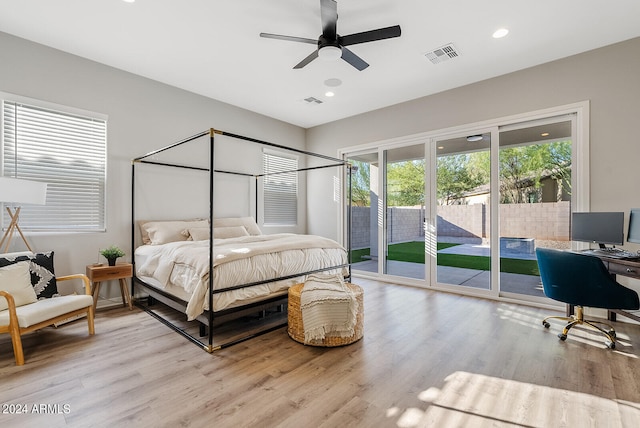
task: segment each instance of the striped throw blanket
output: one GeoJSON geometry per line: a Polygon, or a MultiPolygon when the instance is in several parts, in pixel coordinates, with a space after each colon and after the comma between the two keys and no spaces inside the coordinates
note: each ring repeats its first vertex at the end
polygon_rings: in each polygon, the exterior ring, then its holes
{"type": "Polygon", "coordinates": [[[340,337],[352,337],[355,333],[355,327],[357,319],[358,305],[355,295],[345,284],[341,274],[313,274],[308,276],[301,291],[300,304],[305,337],[305,344],[323,340],[325,336],[340,337]]]}

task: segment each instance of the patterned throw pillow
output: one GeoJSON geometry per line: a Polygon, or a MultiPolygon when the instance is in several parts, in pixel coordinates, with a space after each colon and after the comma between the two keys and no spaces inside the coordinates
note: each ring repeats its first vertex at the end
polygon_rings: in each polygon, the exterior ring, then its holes
{"type": "Polygon", "coordinates": [[[31,278],[31,282],[38,299],[48,298],[52,297],[59,296],[54,270],[54,251],[31,254],[24,254],[15,256],[5,255],[0,257],[0,267],[2,267],[22,261],[30,261],[29,267],[31,278]]]}

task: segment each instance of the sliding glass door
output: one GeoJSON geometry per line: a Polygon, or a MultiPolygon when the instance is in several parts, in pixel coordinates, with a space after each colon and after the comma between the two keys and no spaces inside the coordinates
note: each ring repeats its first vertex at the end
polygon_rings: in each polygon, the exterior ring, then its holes
{"type": "Polygon", "coordinates": [[[350,155],[346,159],[352,164],[351,201],[351,240],[353,269],[361,272],[379,273],[379,231],[381,224],[378,213],[381,208],[379,177],[378,151],[367,152],[350,155]]]}
{"type": "Polygon", "coordinates": [[[425,211],[425,142],[388,149],[349,154],[347,158],[353,166],[352,173],[352,221],[351,230],[353,270],[365,273],[376,273],[423,280],[425,276],[425,235],[424,231],[425,211]]]}
{"type": "Polygon", "coordinates": [[[561,114],[527,120],[513,121],[509,124],[470,128],[458,132],[375,147],[365,151],[347,153],[346,157],[354,166],[352,189],[352,226],[353,270],[378,276],[389,276],[392,281],[471,294],[548,303],[543,294],[535,254],[536,247],[570,248],[570,215],[572,208],[585,207],[585,191],[581,185],[579,198],[575,183],[578,170],[582,182],[589,178],[584,168],[576,168],[576,159],[584,166],[589,151],[577,157],[575,136],[578,128],[584,134],[586,126],[578,121],[578,112],[565,111],[561,114]]]}
{"type": "Polygon", "coordinates": [[[491,131],[478,133],[440,140],[434,142],[436,156],[435,183],[436,194],[435,207],[436,260],[436,282],[443,284],[487,290],[491,289],[492,256],[491,251],[491,131]]]}
{"type": "Polygon", "coordinates": [[[500,282],[500,292],[522,298],[544,298],[534,248],[541,247],[570,249],[570,222],[572,186],[573,126],[573,115],[522,124],[500,127],[499,180],[500,282]]]}
{"type": "Polygon", "coordinates": [[[384,211],[385,245],[385,253],[384,274],[419,279],[425,279],[425,143],[419,144],[393,148],[384,151],[384,183],[385,207],[384,211]]]}

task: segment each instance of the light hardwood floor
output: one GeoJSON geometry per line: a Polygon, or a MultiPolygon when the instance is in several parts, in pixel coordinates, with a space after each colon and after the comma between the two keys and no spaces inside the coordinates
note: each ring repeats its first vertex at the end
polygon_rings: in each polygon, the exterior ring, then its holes
{"type": "Polygon", "coordinates": [[[96,313],[96,336],[88,337],[84,320],[33,334],[24,339],[26,365],[16,368],[8,335],[0,336],[0,410],[11,412],[10,405],[26,405],[28,414],[0,414],[0,426],[5,427],[274,427],[449,427],[637,427],[640,419],[640,324],[615,323],[619,339],[617,350],[608,350],[600,336],[578,327],[563,343],[556,336],[561,327],[554,323],[549,331],[543,328],[540,320],[550,312],[529,307],[356,279],[365,291],[365,331],[363,340],[342,348],[309,348],[289,339],[284,328],[209,355],[140,310],[113,309],[96,313]],[[33,413],[34,405],[49,405],[44,414],[33,413]]]}

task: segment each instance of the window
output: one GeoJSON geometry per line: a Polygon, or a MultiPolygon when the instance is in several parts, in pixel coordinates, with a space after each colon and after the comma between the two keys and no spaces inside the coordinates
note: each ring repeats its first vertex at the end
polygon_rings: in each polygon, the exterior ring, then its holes
{"type": "Polygon", "coordinates": [[[298,161],[297,157],[275,152],[265,150],[263,153],[264,179],[264,224],[277,225],[293,225],[297,224],[297,195],[298,181],[297,177],[298,161]]]}
{"type": "MultiPolygon", "coordinates": [[[[1,147],[2,175],[12,177],[44,182],[48,183],[46,205],[24,205],[21,210],[20,225],[23,230],[40,231],[105,231],[106,133],[106,116],[93,113],[79,112],[69,108],[47,105],[36,100],[18,101],[15,97],[7,96],[2,102],[2,143],[1,147]]],[[[3,215],[3,224],[7,225],[10,220],[6,211],[3,215]]]]}

